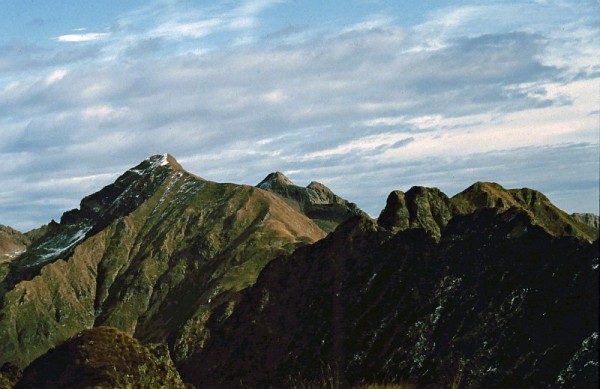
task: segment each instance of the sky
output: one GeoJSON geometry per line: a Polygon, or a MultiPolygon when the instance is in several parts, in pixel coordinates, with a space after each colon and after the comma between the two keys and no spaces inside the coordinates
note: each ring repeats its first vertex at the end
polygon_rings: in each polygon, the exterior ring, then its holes
{"type": "Polygon", "coordinates": [[[171,153],[187,170],[211,181],[256,185],[270,172],[281,171],[301,187],[317,180],[376,218],[391,190],[408,190],[412,185],[436,186],[451,196],[478,181],[494,181],[507,188],[527,187],[540,190],[565,212],[599,212],[600,121],[600,2],[583,0],[427,1],[348,0],[344,1],[282,0],[152,1],[0,0],[0,223],[25,231],[59,219],[64,211],[78,207],[80,199],[113,182],[121,174],[150,155],[171,153]]]}

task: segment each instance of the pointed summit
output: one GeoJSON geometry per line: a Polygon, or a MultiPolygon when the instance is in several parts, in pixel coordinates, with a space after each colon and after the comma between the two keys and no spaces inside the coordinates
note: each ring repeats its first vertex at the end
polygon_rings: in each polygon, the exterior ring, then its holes
{"type": "Polygon", "coordinates": [[[19,278],[27,278],[33,276],[42,266],[59,258],[65,258],[70,256],[77,245],[87,238],[102,230],[116,219],[128,215],[159,192],[165,191],[170,187],[174,187],[176,182],[188,182],[188,186],[203,185],[204,180],[185,171],[171,154],[162,154],[149,157],[117,178],[115,182],[82,199],[79,208],[68,211],[63,214],[59,223],[52,225],[43,233],[39,244],[32,244],[18,261],[21,266],[19,278]]]}
{"type": "Polygon", "coordinates": [[[496,183],[488,182],[476,182],[465,190],[454,196],[452,200],[459,210],[460,213],[471,213],[480,208],[500,208],[519,207],[519,204],[508,190],[496,183]]]}
{"type": "Polygon", "coordinates": [[[149,173],[154,171],[158,168],[166,166],[174,170],[181,171],[186,171],[183,168],[171,154],[165,153],[167,154],[159,154],[153,155],[147,158],[139,164],[133,168],[129,169],[129,171],[140,174],[144,174],[149,173]]]}
{"type": "Polygon", "coordinates": [[[281,172],[277,171],[269,174],[256,186],[261,189],[267,190],[274,187],[283,187],[293,185],[295,184],[290,180],[281,172]]]}
{"type": "Polygon", "coordinates": [[[388,197],[385,209],[381,213],[378,219],[379,225],[389,230],[394,231],[404,230],[410,228],[422,228],[432,234],[436,239],[440,238],[443,230],[448,222],[456,212],[453,205],[448,197],[437,188],[431,188],[420,186],[414,186],[407,192],[393,191],[388,197]]]}

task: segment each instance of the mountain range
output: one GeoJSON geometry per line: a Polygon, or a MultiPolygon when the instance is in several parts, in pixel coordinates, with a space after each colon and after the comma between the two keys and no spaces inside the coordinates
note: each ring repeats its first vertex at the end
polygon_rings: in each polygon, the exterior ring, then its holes
{"type": "Polygon", "coordinates": [[[1,225],[0,234],[0,387],[43,387],[307,387],[333,381],[337,387],[400,383],[416,387],[594,387],[598,380],[598,217],[591,214],[568,215],[556,207],[540,192],[530,189],[506,189],[497,184],[478,182],[451,198],[436,188],[419,187],[391,192],[379,217],[374,219],[318,182],[298,187],[280,172],[271,173],[256,186],[212,182],[186,171],[170,154],[152,156],[125,172],[112,184],[82,199],[79,208],[64,213],[60,220],[24,234],[1,225]]]}

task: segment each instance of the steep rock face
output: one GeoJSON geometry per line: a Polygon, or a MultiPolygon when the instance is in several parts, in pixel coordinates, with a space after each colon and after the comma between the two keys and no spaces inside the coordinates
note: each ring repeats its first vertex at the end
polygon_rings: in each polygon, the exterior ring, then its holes
{"type": "Polygon", "coordinates": [[[395,231],[404,230],[410,228],[422,228],[429,232],[434,236],[439,239],[442,231],[448,222],[457,212],[454,206],[446,195],[437,188],[428,188],[419,186],[415,186],[405,193],[398,191],[392,192],[388,197],[386,206],[378,218],[379,225],[391,231],[395,231]]]}
{"type": "Polygon", "coordinates": [[[169,356],[166,346],[157,345],[143,346],[135,339],[125,333],[109,327],[100,327],[83,331],[67,341],[43,355],[28,366],[15,388],[70,388],[101,387],[124,388],[128,387],[153,388],[186,388],[183,383],[169,356]]]}
{"type": "Polygon", "coordinates": [[[38,239],[26,253],[10,263],[10,271],[4,280],[0,316],[0,364],[9,361],[23,367],[53,346],[71,337],[82,329],[104,325],[113,326],[132,334],[144,342],[168,342],[176,359],[185,360],[189,354],[200,349],[210,334],[203,326],[215,306],[227,302],[232,310],[238,292],[252,284],[265,264],[281,253],[289,253],[297,247],[324,238],[324,232],[307,217],[293,209],[280,197],[253,187],[209,182],[187,173],[169,155],[152,157],[126,172],[113,184],[82,200],[80,209],[65,213],[60,223],[51,224],[44,236],[38,239]]]}
{"type": "Polygon", "coordinates": [[[294,208],[303,213],[314,221],[326,232],[330,232],[334,230],[337,225],[355,215],[360,214],[366,215],[356,205],[338,196],[323,184],[313,181],[306,187],[301,187],[296,185],[281,172],[276,172],[270,174],[257,185],[258,188],[272,192],[284,198],[294,208]]]}
{"type": "Polygon", "coordinates": [[[8,226],[0,225],[0,263],[6,262],[14,258],[25,251],[26,247],[31,243],[30,239],[24,234],[8,226]]]}
{"type": "Polygon", "coordinates": [[[298,376],[310,381],[322,382],[324,371],[347,385],[378,382],[414,382],[421,386],[433,385],[448,387],[454,384],[467,388],[492,387],[569,387],[574,381],[587,388],[597,385],[598,277],[598,245],[570,238],[557,238],[535,224],[528,212],[518,208],[503,210],[484,208],[473,213],[453,218],[444,230],[438,244],[433,235],[422,229],[410,229],[393,234],[367,219],[356,217],[343,224],[325,239],[273,261],[266,267],[253,287],[244,292],[238,307],[225,321],[209,321],[213,336],[202,351],[182,367],[182,376],[199,387],[282,387],[298,376]]]}
{"type": "Polygon", "coordinates": [[[600,229],[600,218],[598,215],[591,213],[575,213],[571,214],[572,218],[581,223],[583,223],[593,228],[597,231],[600,229]]]}

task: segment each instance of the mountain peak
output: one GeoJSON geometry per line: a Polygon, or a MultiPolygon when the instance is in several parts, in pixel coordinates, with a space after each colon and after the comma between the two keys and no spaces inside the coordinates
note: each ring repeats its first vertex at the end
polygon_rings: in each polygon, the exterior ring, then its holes
{"type": "Polygon", "coordinates": [[[438,240],[441,236],[442,231],[447,223],[452,217],[454,213],[454,208],[447,196],[436,187],[413,186],[405,193],[401,191],[395,191],[391,192],[387,199],[386,206],[379,216],[378,221],[379,225],[391,231],[397,231],[412,228],[422,228],[429,232],[438,240]]]}
{"type": "Polygon", "coordinates": [[[137,173],[142,173],[146,172],[153,171],[158,168],[163,166],[167,166],[175,170],[184,170],[180,164],[177,161],[171,154],[166,153],[164,154],[159,154],[153,155],[147,158],[139,164],[130,170],[137,173]]]}
{"type": "Polygon", "coordinates": [[[277,171],[267,175],[257,186],[258,188],[263,189],[270,189],[273,185],[286,186],[293,185],[295,184],[281,172],[277,171]]]}
{"type": "Polygon", "coordinates": [[[323,184],[313,181],[306,187],[301,187],[296,185],[281,172],[275,172],[270,174],[255,187],[274,193],[283,198],[295,209],[299,210],[311,219],[324,231],[328,233],[332,231],[342,222],[355,215],[364,213],[355,205],[338,196],[323,184]]]}

